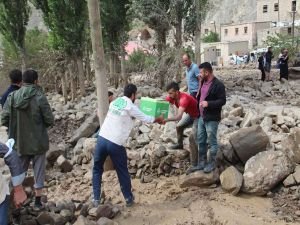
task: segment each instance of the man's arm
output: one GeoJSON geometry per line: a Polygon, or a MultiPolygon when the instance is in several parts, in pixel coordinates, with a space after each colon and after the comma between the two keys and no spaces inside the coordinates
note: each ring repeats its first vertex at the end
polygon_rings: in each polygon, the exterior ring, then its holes
{"type": "Polygon", "coordinates": [[[5,163],[8,165],[12,178],[11,178],[13,186],[14,194],[14,203],[18,209],[27,198],[26,194],[22,186],[25,177],[25,173],[23,167],[21,166],[22,164],[19,157],[16,152],[12,149],[14,142],[11,138],[7,143],[6,145],[0,142],[0,158],[4,158],[5,163]]]}
{"type": "Polygon", "coordinates": [[[46,97],[47,96],[42,95],[40,99],[40,107],[42,114],[43,120],[46,126],[49,127],[54,124],[54,117],[50,106],[46,97]]]}
{"type": "Polygon", "coordinates": [[[131,109],[129,110],[129,114],[130,116],[135,118],[141,121],[146,123],[150,123],[161,122],[163,118],[159,119],[161,117],[155,118],[151,116],[146,115],[141,111],[140,110],[136,105],[132,105],[131,109]]]}
{"type": "Polygon", "coordinates": [[[9,96],[8,97],[4,105],[3,110],[1,114],[1,124],[4,126],[9,127],[10,110],[11,106],[9,105],[11,105],[10,101],[11,103],[11,95],[9,96]]]}
{"type": "Polygon", "coordinates": [[[184,112],[185,112],[185,108],[181,107],[180,106],[178,112],[176,116],[172,118],[165,119],[164,122],[177,121],[181,120],[182,117],[184,112]]]}
{"type": "Polygon", "coordinates": [[[219,89],[217,93],[217,98],[216,100],[208,101],[207,100],[208,106],[206,107],[211,108],[219,108],[226,104],[226,94],[225,87],[223,83],[220,83],[220,85],[219,89]]]}

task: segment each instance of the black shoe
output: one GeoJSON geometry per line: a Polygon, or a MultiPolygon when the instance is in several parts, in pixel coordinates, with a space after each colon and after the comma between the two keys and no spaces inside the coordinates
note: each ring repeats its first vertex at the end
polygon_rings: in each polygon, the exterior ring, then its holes
{"type": "Polygon", "coordinates": [[[205,166],[204,170],[203,168],[204,173],[209,173],[213,171],[214,171],[215,167],[215,162],[213,161],[214,162],[210,162],[205,166]]]}
{"type": "Polygon", "coordinates": [[[181,144],[176,144],[172,146],[171,145],[171,149],[175,150],[178,149],[183,149],[183,145],[181,144]]]}

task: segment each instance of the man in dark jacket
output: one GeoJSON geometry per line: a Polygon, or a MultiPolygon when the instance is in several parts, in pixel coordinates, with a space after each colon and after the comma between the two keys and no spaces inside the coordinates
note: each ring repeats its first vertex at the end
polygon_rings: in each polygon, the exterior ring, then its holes
{"type": "Polygon", "coordinates": [[[16,70],[12,70],[9,74],[9,76],[11,83],[11,85],[9,87],[2,96],[0,102],[3,108],[7,98],[10,93],[17,90],[21,87],[22,81],[22,72],[20,70],[14,69],[16,70]]]}
{"type": "Polygon", "coordinates": [[[271,71],[272,60],[274,57],[272,49],[272,47],[268,47],[268,50],[265,55],[265,59],[264,68],[266,75],[266,79],[267,81],[271,81],[272,80],[271,71]]]}
{"type": "Polygon", "coordinates": [[[200,116],[198,122],[197,138],[198,144],[198,151],[199,155],[198,160],[198,164],[196,167],[192,167],[189,172],[193,172],[197,170],[202,170],[206,173],[212,172],[215,168],[215,160],[218,149],[217,134],[218,126],[221,119],[221,113],[222,107],[226,102],[226,96],[225,87],[223,83],[214,76],[212,67],[210,63],[206,62],[199,66],[201,73],[201,80],[199,89],[198,93],[200,116]],[[207,143],[210,148],[210,160],[207,160],[207,143]]]}
{"type": "Polygon", "coordinates": [[[3,111],[1,120],[3,125],[9,127],[9,138],[15,139],[16,143],[16,150],[19,154],[25,171],[27,171],[30,163],[32,160],[35,180],[35,193],[36,191],[35,207],[38,209],[42,208],[41,199],[42,190],[44,186],[45,174],[45,162],[46,158],[45,155],[49,147],[49,140],[47,130],[47,128],[54,123],[54,118],[49,104],[46,97],[39,86],[37,85],[38,79],[38,75],[36,71],[32,70],[26,70],[23,75],[23,85],[19,90],[14,92],[9,95],[3,111]]]}

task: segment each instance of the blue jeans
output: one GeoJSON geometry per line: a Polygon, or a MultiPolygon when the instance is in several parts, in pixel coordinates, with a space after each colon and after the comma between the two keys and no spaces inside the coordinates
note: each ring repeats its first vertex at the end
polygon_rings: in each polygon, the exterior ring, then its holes
{"type": "Polygon", "coordinates": [[[198,146],[199,157],[203,156],[207,156],[207,144],[209,145],[210,149],[210,154],[212,157],[216,156],[218,149],[217,134],[219,121],[204,121],[202,117],[200,117],[198,121],[198,124],[197,137],[199,148],[198,146]]]}
{"type": "Polygon", "coordinates": [[[133,199],[133,195],[131,189],[131,181],[127,165],[127,158],[126,149],[122,146],[116,144],[98,135],[97,143],[94,155],[93,177],[92,180],[94,200],[100,200],[103,169],[103,166],[107,156],[110,156],[117,174],[122,192],[126,202],[131,202],[133,199]]]}
{"type": "Polygon", "coordinates": [[[8,223],[8,216],[9,204],[10,200],[9,202],[9,196],[7,195],[5,200],[0,205],[0,225],[7,225],[8,223]]]}

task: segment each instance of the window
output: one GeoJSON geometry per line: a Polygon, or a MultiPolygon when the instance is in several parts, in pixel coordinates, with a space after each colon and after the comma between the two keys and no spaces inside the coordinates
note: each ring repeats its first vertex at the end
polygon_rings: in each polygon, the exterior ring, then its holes
{"type": "Polygon", "coordinates": [[[248,32],[248,27],[244,27],[244,34],[247,34],[248,32]]]}
{"type": "Polygon", "coordinates": [[[228,34],[228,29],[226,29],[224,31],[226,37],[228,34]]]}
{"type": "Polygon", "coordinates": [[[205,34],[208,34],[209,30],[207,29],[205,29],[205,34]]]}
{"type": "Polygon", "coordinates": [[[263,13],[267,13],[268,11],[268,7],[269,6],[265,5],[263,7],[263,13]]]}
{"type": "Polygon", "coordinates": [[[292,1],[292,12],[295,12],[296,10],[296,1],[292,1]]]}
{"type": "Polygon", "coordinates": [[[290,27],[289,26],[287,31],[290,36],[292,33],[292,28],[290,27]]]}
{"type": "Polygon", "coordinates": [[[279,7],[278,3],[275,3],[274,6],[274,11],[277,12],[279,11],[279,7]]]}
{"type": "Polygon", "coordinates": [[[239,28],[235,28],[235,35],[238,35],[239,31],[239,28]]]}
{"type": "Polygon", "coordinates": [[[221,49],[216,49],[216,55],[217,57],[221,56],[221,49]]]}

